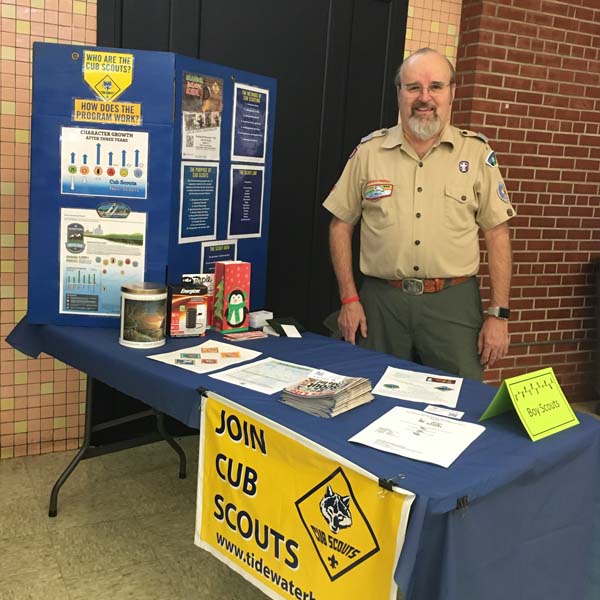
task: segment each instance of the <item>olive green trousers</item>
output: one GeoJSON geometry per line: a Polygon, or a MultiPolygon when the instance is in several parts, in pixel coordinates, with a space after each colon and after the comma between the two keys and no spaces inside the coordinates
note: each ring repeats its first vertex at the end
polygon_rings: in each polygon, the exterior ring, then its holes
{"type": "Polygon", "coordinates": [[[390,285],[384,280],[366,277],[360,291],[360,296],[367,318],[367,338],[359,338],[359,345],[366,348],[384,352],[462,377],[481,380],[483,375],[483,368],[479,361],[477,342],[483,319],[479,289],[475,277],[455,286],[437,292],[412,295],[390,285]]]}

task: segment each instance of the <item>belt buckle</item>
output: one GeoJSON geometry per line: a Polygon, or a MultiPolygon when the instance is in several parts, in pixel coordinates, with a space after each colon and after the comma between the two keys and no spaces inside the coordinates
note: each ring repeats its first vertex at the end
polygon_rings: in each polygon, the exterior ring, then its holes
{"type": "Polygon", "coordinates": [[[424,291],[424,285],[422,279],[414,278],[403,278],[402,281],[402,291],[410,295],[422,295],[424,291]]]}

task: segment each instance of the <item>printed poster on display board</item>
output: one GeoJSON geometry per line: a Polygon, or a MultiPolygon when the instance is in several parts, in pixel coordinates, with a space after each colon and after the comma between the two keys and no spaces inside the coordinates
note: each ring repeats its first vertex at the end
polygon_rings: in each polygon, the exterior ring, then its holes
{"type": "Polygon", "coordinates": [[[200,272],[204,274],[209,274],[214,273],[216,262],[237,259],[237,240],[220,240],[222,241],[206,242],[202,244],[201,253],[201,268],[200,272]]]}
{"type": "Polygon", "coordinates": [[[269,90],[238,83],[234,87],[234,106],[233,110],[234,114],[233,123],[231,160],[242,162],[265,162],[269,96],[269,90]]]}
{"type": "Polygon", "coordinates": [[[121,285],[144,281],[146,232],[146,213],[130,212],[125,203],[107,202],[94,209],[60,208],[60,303],[59,312],[63,314],[80,314],[102,316],[120,316],[121,285]]]}
{"type": "Polygon", "coordinates": [[[183,71],[182,110],[182,141],[181,156],[185,159],[210,160],[219,161],[222,110],[223,106],[223,79],[183,71]]]}
{"type": "Polygon", "coordinates": [[[107,102],[113,102],[128,88],[132,85],[134,73],[134,53],[106,52],[94,48],[83,50],[82,70],[83,78],[90,88],[98,97],[107,102]]]}
{"type": "Polygon", "coordinates": [[[236,165],[231,167],[231,177],[228,234],[228,238],[252,238],[261,236],[262,226],[262,213],[264,190],[264,167],[256,165],[236,165]]]}
{"type": "Polygon", "coordinates": [[[60,187],[62,195],[77,195],[100,196],[119,198],[147,198],[148,188],[148,132],[112,130],[92,128],[61,127],[61,176],[60,187]]]}
{"type": "Polygon", "coordinates": [[[212,163],[188,162],[182,161],[181,167],[179,226],[179,243],[188,243],[206,240],[216,239],[218,186],[218,165],[212,163]]]}

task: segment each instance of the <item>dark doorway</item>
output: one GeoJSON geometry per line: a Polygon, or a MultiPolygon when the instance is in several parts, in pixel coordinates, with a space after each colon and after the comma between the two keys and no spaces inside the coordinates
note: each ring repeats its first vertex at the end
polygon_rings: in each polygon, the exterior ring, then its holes
{"type": "Polygon", "coordinates": [[[327,231],[330,216],[320,205],[338,177],[349,153],[363,136],[380,127],[394,125],[397,117],[393,72],[403,57],[408,0],[303,0],[295,3],[272,0],[98,0],[98,46],[170,51],[273,77],[278,80],[277,108],[273,157],[266,306],[278,316],[293,316],[312,331],[324,332],[323,319],[339,306],[337,288],[328,256],[327,231]]]}

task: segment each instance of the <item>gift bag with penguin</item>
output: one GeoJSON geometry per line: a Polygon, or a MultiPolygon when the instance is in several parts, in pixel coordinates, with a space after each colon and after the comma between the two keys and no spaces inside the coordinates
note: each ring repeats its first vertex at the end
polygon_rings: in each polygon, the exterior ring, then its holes
{"type": "Polygon", "coordinates": [[[249,326],[250,292],[250,283],[251,263],[242,261],[218,261],[215,266],[213,327],[218,331],[229,332],[247,331],[249,326]]]}

